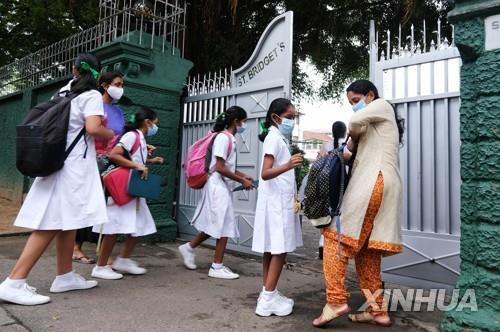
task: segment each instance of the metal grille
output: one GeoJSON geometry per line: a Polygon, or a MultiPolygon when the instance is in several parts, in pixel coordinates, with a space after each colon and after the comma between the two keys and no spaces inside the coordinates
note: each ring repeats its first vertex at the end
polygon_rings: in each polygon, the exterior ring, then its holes
{"type": "Polygon", "coordinates": [[[90,51],[112,41],[119,39],[130,40],[131,36],[130,32],[137,31],[139,44],[152,48],[160,48],[162,52],[169,51],[173,54],[180,52],[179,56],[184,56],[184,51],[186,2],[178,0],[100,0],[100,18],[98,24],[91,28],[80,32],[0,68],[0,96],[10,94],[28,88],[34,87],[49,81],[71,75],[73,61],[78,53],[90,51]]]}
{"type": "Polygon", "coordinates": [[[184,103],[184,124],[195,122],[214,121],[217,115],[221,113],[227,108],[229,95],[220,92],[228,90],[231,88],[230,74],[232,70],[232,67],[229,71],[226,69],[206,75],[194,77],[189,77],[187,86],[189,98],[190,97],[213,94],[206,99],[193,101],[184,103]]]}
{"type": "Polygon", "coordinates": [[[386,32],[387,39],[379,44],[373,22],[371,28],[371,57],[370,61],[371,77],[383,97],[393,103],[402,117],[406,120],[404,143],[400,157],[400,169],[404,187],[404,207],[402,215],[403,243],[405,250],[402,254],[384,258],[382,270],[385,281],[422,287],[440,285],[454,285],[459,273],[460,201],[460,123],[459,119],[460,95],[460,55],[453,41],[453,34],[449,38],[441,36],[441,21],[437,22],[436,36],[437,42],[433,40],[426,46],[425,20],[423,26],[424,35],[421,43],[414,38],[414,26],[411,27],[407,38],[402,37],[400,27],[397,46],[391,47],[391,31],[386,32]],[[384,49],[378,55],[379,45],[384,49]]]}

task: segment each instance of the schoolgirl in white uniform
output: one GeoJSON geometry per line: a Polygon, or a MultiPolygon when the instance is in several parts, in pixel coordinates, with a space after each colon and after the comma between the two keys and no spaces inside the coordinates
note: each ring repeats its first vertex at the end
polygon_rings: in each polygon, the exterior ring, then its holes
{"type": "MultiPolygon", "coordinates": [[[[101,232],[105,235],[101,245],[98,261],[92,272],[92,277],[111,280],[120,279],[124,276],[119,272],[137,275],[146,274],[146,269],[142,268],[130,257],[140,237],[156,233],[156,228],[154,220],[147,205],[145,198],[136,198],[122,206],[118,206],[109,196],[107,207],[109,222],[101,226],[94,226],[93,231],[97,233],[101,232]],[[107,263],[117,239],[117,234],[124,234],[128,235],[120,255],[116,258],[110,267],[107,263]]],[[[163,158],[157,157],[148,159],[148,151],[145,136],[150,137],[156,135],[158,128],[158,116],[153,110],[143,107],[132,117],[132,121],[126,126],[125,133],[110,153],[109,157],[112,161],[120,166],[138,170],[142,172],[142,177],[147,177],[148,169],[145,164],[163,164],[163,158]],[[130,153],[136,141],[139,134],[140,146],[131,156],[131,160],[126,159],[125,154],[130,153]]]]}
{"type": "Polygon", "coordinates": [[[179,251],[183,258],[184,264],[188,269],[196,269],[194,249],[210,237],[217,239],[214,257],[214,261],[209,270],[208,277],[224,279],[236,279],[240,276],[233,272],[227,267],[223,265],[223,258],[228,238],[239,238],[239,233],[234,214],[232,193],[233,187],[232,181],[241,183],[247,191],[254,187],[251,177],[236,170],[237,147],[234,135],[243,132],[246,127],[247,113],[242,107],[232,106],[218,116],[213,131],[219,132],[213,142],[211,162],[209,168],[209,177],[203,189],[202,197],[198,205],[191,223],[200,233],[190,242],[180,246],[179,251]]]}
{"type": "Polygon", "coordinates": [[[49,291],[55,293],[95,287],[98,283],[92,280],[88,281],[72,270],[72,251],[75,239],[76,229],[101,224],[108,221],[103,192],[96,162],[94,137],[110,139],[114,133],[101,125],[103,113],[102,95],[97,90],[97,78],[100,64],[97,58],[91,54],[83,53],[76,58],[73,69],[75,78],[69,86],[72,91],[80,94],[71,101],[71,106],[67,138],[67,147],[71,144],[84,126],[86,130],[85,139],[80,139],[65,161],[64,168],[46,177],[36,178],[16,219],[15,225],[33,229],[21,255],[9,276],[0,286],[0,299],[6,301],[23,305],[35,305],[49,302],[50,298],[36,293],[36,289],[26,284],[26,278],[33,267],[50,243],[55,237],[57,244],[57,275],[49,291]]]}
{"type": "Polygon", "coordinates": [[[277,291],[277,285],[286,257],[286,253],[293,252],[295,248],[302,245],[302,237],[298,213],[299,207],[296,198],[296,189],[294,168],[302,164],[303,158],[301,154],[291,156],[288,138],[294,129],[295,108],[289,100],[282,98],[277,98],[271,103],[263,127],[263,131],[259,138],[263,142],[263,157],[261,165],[261,174],[259,183],[257,204],[255,216],[253,237],[252,250],[263,254],[263,288],[257,303],[256,314],[263,316],[268,316],[272,314],[283,316],[290,314],[293,309],[293,300],[287,298],[277,291]]]}

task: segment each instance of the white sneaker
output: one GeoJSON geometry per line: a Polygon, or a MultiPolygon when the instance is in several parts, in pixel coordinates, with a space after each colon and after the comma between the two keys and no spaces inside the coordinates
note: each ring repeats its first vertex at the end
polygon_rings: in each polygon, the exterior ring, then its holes
{"type": "Polygon", "coordinates": [[[74,272],[70,272],[72,273],[62,276],[57,276],[54,280],[50,289],[50,292],[54,293],[58,293],[70,291],[75,290],[83,290],[93,288],[97,286],[98,282],[94,280],[87,280],[80,275],[74,272]]]}
{"type": "Polygon", "coordinates": [[[183,262],[186,268],[193,270],[197,268],[196,264],[195,263],[195,254],[193,250],[193,249],[188,248],[189,244],[190,243],[186,243],[178,247],[178,249],[183,259],[183,262]]]}
{"type": "Polygon", "coordinates": [[[96,265],[93,269],[91,275],[92,277],[97,278],[109,280],[117,280],[123,278],[123,275],[114,271],[113,270],[110,265],[102,266],[98,266],[96,265]]]}
{"type": "Polygon", "coordinates": [[[237,279],[240,277],[239,274],[233,273],[228,267],[224,266],[223,267],[219,269],[214,269],[211,265],[208,275],[209,277],[223,279],[237,279]]]}
{"type": "Polygon", "coordinates": [[[281,292],[277,291],[277,295],[282,298],[282,300],[289,303],[293,306],[294,304],[294,300],[283,295],[281,292]]]}
{"type": "MultiPolygon", "coordinates": [[[[293,306],[294,304],[294,300],[285,296],[280,292],[276,288],[277,292],[277,295],[281,297],[282,299],[283,300],[289,303],[293,306]]],[[[259,293],[258,302],[261,299],[264,289],[259,293]]]]}
{"type": "Polygon", "coordinates": [[[138,266],[137,262],[136,262],[131,259],[127,258],[117,257],[115,261],[113,263],[111,267],[115,270],[120,271],[118,272],[126,273],[134,275],[141,275],[146,274],[147,270],[138,266]]]}
{"type": "Polygon", "coordinates": [[[293,305],[282,296],[280,296],[277,291],[271,299],[267,300],[262,296],[259,298],[255,312],[259,316],[267,317],[273,314],[279,316],[286,316],[292,313],[293,309],[293,305]]]}
{"type": "Polygon", "coordinates": [[[36,288],[32,287],[25,283],[20,287],[14,287],[5,285],[3,282],[0,286],[0,300],[20,305],[30,306],[44,304],[50,302],[50,297],[41,295],[36,292],[36,288]]]}

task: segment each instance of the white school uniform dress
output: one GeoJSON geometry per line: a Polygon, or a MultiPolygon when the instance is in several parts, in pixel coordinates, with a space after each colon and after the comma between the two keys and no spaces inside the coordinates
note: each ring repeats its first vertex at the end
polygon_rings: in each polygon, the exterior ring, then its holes
{"type": "MultiPolygon", "coordinates": [[[[67,158],[62,169],[48,176],[36,178],[15,221],[16,226],[40,230],[73,230],[101,224],[108,221],[103,190],[97,166],[94,138],[86,134],[78,142],[67,158]]],[[[84,92],[72,100],[67,137],[66,148],[70,145],[84,126],[86,118],[90,116],[104,116],[102,96],[98,91],[92,90],[84,92]]],[[[59,91],[68,90],[70,83],[59,91]]]]}
{"type": "MultiPolygon", "coordinates": [[[[152,234],[156,232],[156,228],[154,220],[147,205],[145,198],[136,198],[124,205],[120,206],[114,203],[113,199],[109,196],[107,207],[109,222],[102,226],[102,234],[129,234],[134,237],[144,236],[152,234]]],[[[145,164],[147,157],[147,145],[142,131],[138,130],[140,138],[140,147],[131,157],[132,161],[138,164],[145,164]]],[[[136,140],[136,136],[134,132],[127,132],[121,138],[118,143],[127,151],[131,151],[136,140]]],[[[93,228],[93,232],[99,233],[101,230],[101,226],[97,226],[93,228]]]]}
{"type": "MultiPolygon", "coordinates": [[[[292,252],[303,244],[300,224],[298,216],[294,210],[294,204],[296,189],[294,169],[292,169],[272,179],[265,181],[260,177],[257,202],[254,225],[252,249],[254,252],[277,254],[292,252]]],[[[272,155],[274,158],[273,168],[287,163],[291,157],[288,140],[284,137],[276,127],[271,126],[263,144],[263,156],[261,164],[262,169],[263,160],[265,155],[272,155]]]]}
{"type": "Polygon", "coordinates": [[[218,239],[222,237],[239,238],[239,232],[234,215],[232,190],[234,185],[234,182],[215,171],[216,157],[219,157],[225,160],[225,165],[231,172],[235,172],[236,168],[237,145],[234,136],[231,134],[219,133],[214,140],[212,151],[212,157],[209,169],[209,177],[203,189],[202,196],[197,206],[191,223],[199,232],[203,232],[214,238],[218,239]],[[232,142],[232,151],[228,153],[230,138],[232,142]]]}

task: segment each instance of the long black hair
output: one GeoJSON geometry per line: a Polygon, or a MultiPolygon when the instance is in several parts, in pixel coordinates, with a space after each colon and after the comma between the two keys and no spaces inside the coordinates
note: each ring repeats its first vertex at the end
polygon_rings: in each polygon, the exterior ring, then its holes
{"type": "Polygon", "coordinates": [[[241,107],[237,106],[231,106],[222,113],[217,116],[213,129],[214,132],[220,132],[232,125],[234,120],[243,120],[247,118],[247,114],[245,110],[241,107]]]}
{"type": "MultiPolygon", "coordinates": [[[[352,92],[361,94],[366,96],[371,90],[374,94],[374,100],[379,99],[380,97],[377,89],[375,85],[371,81],[367,80],[357,80],[349,85],[345,92],[353,91],[352,92]]],[[[403,118],[400,117],[394,105],[390,103],[393,108],[396,122],[398,128],[399,136],[399,143],[402,144],[403,140],[403,136],[405,128],[404,127],[405,122],[403,118]]]]}
{"type": "Polygon", "coordinates": [[[95,72],[100,72],[101,68],[101,63],[97,57],[90,53],[80,53],[76,58],[74,64],[74,68],[78,73],[78,77],[72,82],[71,87],[71,91],[77,93],[81,93],[85,91],[98,89],[97,80],[93,75],[91,71],[82,68],[82,62],[87,63],[95,72]]]}
{"type": "Polygon", "coordinates": [[[340,138],[344,138],[347,130],[347,128],[344,122],[340,121],[337,121],[333,123],[332,128],[332,135],[334,139],[334,147],[336,150],[339,146],[339,140],[340,138]]]}
{"type": "Polygon", "coordinates": [[[124,78],[122,77],[124,76],[120,73],[115,71],[109,71],[101,75],[100,76],[98,82],[99,87],[98,88],[102,95],[103,93],[104,95],[105,89],[101,86],[105,83],[109,85],[111,85],[111,84],[116,77],[124,78]]]}
{"type": "Polygon", "coordinates": [[[293,107],[294,106],[291,101],[285,98],[277,98],[272,101],[270,105],[267,113],[266,118],[262,125],[262,133],[258,136],[260,141],[264,141],[268,133],[269,128],[273,125],[272,119],[272,115],[275,114],[279,116],[287,111],[289,107],[293,107]]]}
{"type": "Polygon", "coordinates": [[[135,130],[140,129],[142,126],[144,121],[148,119],[152,121],[156,120],[157,118],[157,113],[151,109],[146,107],[142,107],[131,117],[131,121],[126,122],[124,133],[135,130]]]}

